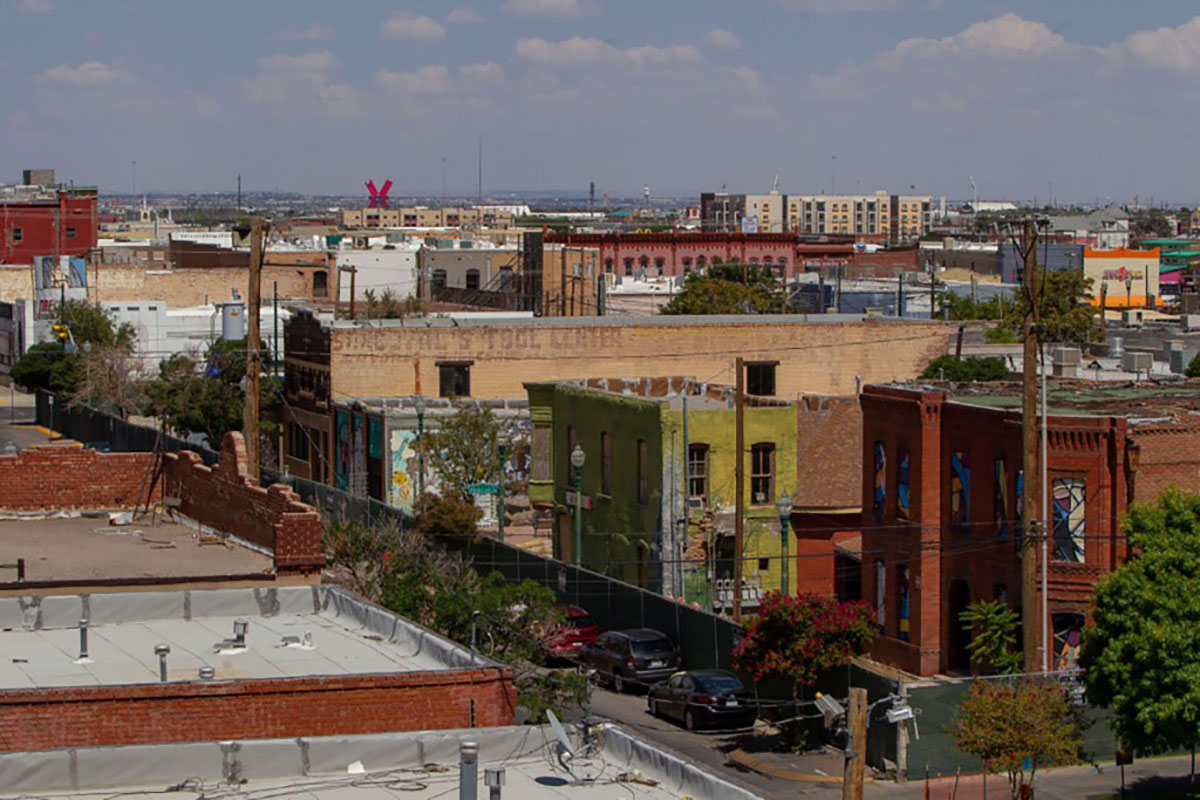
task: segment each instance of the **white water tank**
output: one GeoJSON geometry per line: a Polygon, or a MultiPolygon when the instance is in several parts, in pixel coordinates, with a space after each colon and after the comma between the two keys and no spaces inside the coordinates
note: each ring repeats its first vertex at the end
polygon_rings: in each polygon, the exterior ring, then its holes
{"type": "Polygon", "coordinates": [[[243,301],[226,301],[216,304],[220,307],[222,320],[221,327],[221,338],[228,340],[239,340],[245,338],[245,307],[243,301]]]}

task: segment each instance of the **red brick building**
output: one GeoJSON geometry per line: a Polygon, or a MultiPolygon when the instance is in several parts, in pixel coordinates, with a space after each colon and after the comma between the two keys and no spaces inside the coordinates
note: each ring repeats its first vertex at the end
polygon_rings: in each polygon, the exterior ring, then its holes
{"type": "Polygon", "coordinates": [[[11,264],[32,263],[36,256],[85,255],[97,246],[98,226],[97,193],[95,189],[63,189],[46,196],[19,196],[13,199],[0,199],[0,263],[11,264]]]}
{"type": "MultiPolygon", "coordinates": [[[[876,605],[882,634],[873,646],[873,655],[912,673],[929,675],[968,668],[967,635],[958,617],[972,601],[1002,599],[1015,609],[1022,606],[1019,549],[1024,476],[1018,386],[1007,386],[1008,395],[953,396],[947,391],[868,385],[862,393],[862,597],[876,605]]],[[[1049,422],[1048,501],[1052,523],[1047,593],[1053,667],[1071,665],[1096,581],[1118,566],[1127,553],[1120,520],[1132,500],[1152,501],[1168,484],[1190,489],[1200,488],[1200,428],[1186,411],[1200,405],[1200,392],[1190,389],[1146,389],[1132,399],[1089,387],[1052,391],[1052,407],[1077,399],[1077,415],[1052,415],[1049,422]]]]}
{"type": "Polygon", "coordinates": [[[796,276],[796,234],[778,233],[745,234],[739,233],[687,233],[664,232],[654,233],[546,234],[545,243],[599,248],[601,269],[605,273],[628,277],[676,277],[712,265],[736,261],[743,264],[766,265],[785,270],[789,277],[796,276]]]}

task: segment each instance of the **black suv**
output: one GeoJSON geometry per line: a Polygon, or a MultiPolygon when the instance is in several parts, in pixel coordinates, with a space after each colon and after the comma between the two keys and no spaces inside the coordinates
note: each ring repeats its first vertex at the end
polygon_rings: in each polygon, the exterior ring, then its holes
{"type": "Polygon", "coordinates": [[[650,629],[632,629],[601,634],[593,644],[582,649],[578,657],[582,663],[596,669],[602,679],[611,681],[615,691],[620,692],[637,685],[648,686],[671,675],[681,668],[681,658],[672,642],[661,632],[650,629]]]}

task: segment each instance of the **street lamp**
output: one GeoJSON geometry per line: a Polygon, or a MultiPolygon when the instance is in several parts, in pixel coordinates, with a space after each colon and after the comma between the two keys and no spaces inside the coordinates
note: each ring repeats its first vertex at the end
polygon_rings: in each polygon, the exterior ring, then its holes
{"type": "Polygon", "coordinates": [[[780,531],[782,552],[781,571],[781,593],[786,597],[789,593],[788,567],[789,553],[790,519],[793,506],[792,499],[785,490],[780,496],[776,503],[780,524],[780,531]]]}
{"type": "Polygon", "coordinates": [[[425,472],[424,441],[423,437],[424,431],[424,418],[426,407],[425,398],[421,395],[417,395],[414,399],[413,403],[416,411],[418,426],[418,464],[419,468],[418,483],[418,500],[423,499],[425,492],[425,472]]]}
{"type": "Polygon", "coordinates": [[[582,471],[586,457],[582,448],[577,443],[570,455],[570,461],[574,470],[575,499],[574,534],[574,560],[577,565],[582,565],[582,471]]]}

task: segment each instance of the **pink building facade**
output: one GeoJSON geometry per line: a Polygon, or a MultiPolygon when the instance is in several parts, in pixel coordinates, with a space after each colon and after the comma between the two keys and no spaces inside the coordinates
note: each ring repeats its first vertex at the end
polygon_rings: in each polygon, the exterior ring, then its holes
{"type": "Polygon", "coordinates": [[[547,234],[545,241],[549,243],[599,248],[603,272],[628,277],[677,277],[712,265],[735,261],[743,264],[771,266],[793,278],[797,273],[797,238],[794,234],[688,233],[547,234]]]}

